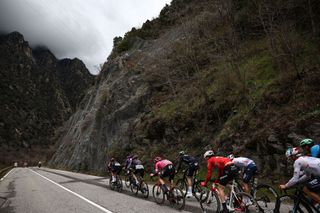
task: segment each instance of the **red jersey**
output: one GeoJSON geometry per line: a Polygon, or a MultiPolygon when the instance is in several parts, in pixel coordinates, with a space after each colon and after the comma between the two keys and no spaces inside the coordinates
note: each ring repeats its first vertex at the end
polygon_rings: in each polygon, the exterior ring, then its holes
{"type": "Polygon", "coordinates": [[[215,156],[208,159],[207,164],[207,171],[206,182],[208,182],[211,178],[212,174],[212,170],[213,168],[217,168],[218,169],[218,173],[217,182],[222,174],[223,174],[224,168],[227,164],[228,165],[232,164],[232,162],[229,158],[225,157],[215,156]]]}

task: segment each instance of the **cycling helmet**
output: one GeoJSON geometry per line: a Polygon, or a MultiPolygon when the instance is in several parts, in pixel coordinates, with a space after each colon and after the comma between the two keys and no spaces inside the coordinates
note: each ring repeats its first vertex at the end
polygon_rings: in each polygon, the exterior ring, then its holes
{"type": "Polygon", "coordinates": [[[204,158],[213,156],[214,154],[215,153],[211,150],[209,150],[204,153],[204,158]]]}
{"type": "Polygon", "coordinates": [[[113,158],[110,159],[111,163],[112,162],[116,160],[113,158]]]}
{"type": "Polygon", "coordinates": [[[232,160],[234,159],[234,155],[232,154],[228,155],[227,158],[230,158],[228,159],[232,160]]]}
{"type": "Polygon", "coordinates": [[[304,139],[300,141],[300,145],[301,147],[308,146],[313,146],[314,145],[314,141],[311,139],[307,139],[309,138],[305,139],[304,139]]]}
{"type": "Polygon", "coordinates": [[[179,156],[185,155],[186,154],[185,151],[180,151],[179,154],[179,156]]]}
{"type": "Polygon", "coordinates": [[[162,160],[162,158],[158,156],[159,157],[155,157],[153,161],[155,162],[153,163],[155,163],[162,160]]]}
{"type": "Polygon", "coordinates": [[[299,148],[295,147],[291,148],[290,146],[286,152],[286,154],[285,152],[287,158],[294,156],[301,156],[301,152],[300,152],[299,148]]]}

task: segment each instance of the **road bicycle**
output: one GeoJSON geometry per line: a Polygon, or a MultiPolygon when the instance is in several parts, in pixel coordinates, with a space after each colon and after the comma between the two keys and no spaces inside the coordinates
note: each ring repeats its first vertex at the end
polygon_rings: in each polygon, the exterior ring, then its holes
{"type": "MultiPolygon", "coordinates": [[[[199,201],[200,202],[200,206],[203,212],[206,213],[211,213],[219,212],[221,207],[221,203],[219,198],[217,189],[216,188],[214,183],[212,183],[210,189],[205,188],[201,193],[199,201]]],[[[215,181],[211,181],[213,182],[215,181]]]]}
{"type": "Polygon", "coordinates": [[[258,178],[254,176],[249,183],[250,189],[250,193],[258,204],[260,212],[274,212],[276,204],[276,202],[279,196],[275,189],[271,186],[263,183],[258,183],[258,178]]]}
{"type": "MultiPolygon", "coordinates": [[[[226,198],[226,203],[227,207],[230,212],[261,212],[258,205],[252,195],[251,195],[239,190],[241,187],[238,182],[234,179],[231,184],[229,193],[227,193],[228,195],[226,198]]],[[[221,208],[221,204],[216,187],[217,186],[213,183],[209,191],[202,193],[201,192],[200,201],[200,206],[203,212],[209,213],[214,212],[219,212],[221,208]]]]}
{"type": "Polygon", "coordinates": [[[166,192],[163,191],[160,181],[158,180],[154,185],[152,189],[152,194],[154,199],[157,204],[163,204],[167,198],[168,202],[169,200],[170,205],[179,210],[181,210],[184,208],[185,204],[185,200],[184,193],[177,187],[172,187],[166,192]]]}
{"type": "Polygon", "coordinates": [[[146,198],[148,198],[149,194],[149,190],[148,185],[139,174],[136,178],[132,175],[130,186],[131,191],[136,195],[138,195],[139,190],[141,192],[143,197],[146,198]]]}
{"type": "Polygon", "coordinates": [[[114,182],[112,182],[112,175],[110,175],[109,184],[109,186],[111,190],[115,190],[119,192],[122,192],[123,188],[123,185],[122,180],[119,174],[116,174],[116,181],[114,182]]]}
{"type": "MultiPolygon", "coordinates": [[[[195,198],[199,201],[201,193],[203,190],[203,189],[200,184],[201,182],[202,181],[198,179],[196,175],[197,175],[198,171],[196,171],[192,178],[192,193],[195,198]]],[[[182,178],[178,179],[176,183],[176,187],[180,188],[184,194],[185,197],[188,190],[187,174],[189,170],[190,169],[187,169],[183,171],[183,175],[182,178]]]]}
{"type": "Polygon", "coordinates": [[[302,185],[298,185],[298,186],[291,188],[294,190],[292,194],[287,192],[291,190],[285,190],[285,194],[281,196],[277,199],[275,211],[273,212],[278,213],[282,213],[286,212],[295,213],[318,213],[320,212],[313,204],[311,199],[307,197],[303,191],[303,187],[302,185]]]}

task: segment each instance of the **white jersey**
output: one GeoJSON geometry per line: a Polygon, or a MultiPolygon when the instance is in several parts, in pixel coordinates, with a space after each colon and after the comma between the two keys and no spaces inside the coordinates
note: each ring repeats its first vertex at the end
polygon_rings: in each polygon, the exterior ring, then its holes
{"type": "Polygon", "coordinates": [[[241,168],[246,168],[248,165],[253,163],[254,165],[254,161],[248,158],[244,157],[236,157],[238,158],[234,158],[232,161],[236,167],[243,169],[241,168]]]}
{"type": "Polygon", "coordinates": [[[304,182],[310,179],[312,174],[313,175],[317,177],[320,177],[320,159],[318,158],[311,157],[305,156],[301,156],[303,157],[299,157],[294,163],[294,173],[292,178],[286,183],[286,187],[290,187],[293,186],[298,183],[304,182]],[[303,172],[303,174],[300,178],[301,172],[303,172]]]}

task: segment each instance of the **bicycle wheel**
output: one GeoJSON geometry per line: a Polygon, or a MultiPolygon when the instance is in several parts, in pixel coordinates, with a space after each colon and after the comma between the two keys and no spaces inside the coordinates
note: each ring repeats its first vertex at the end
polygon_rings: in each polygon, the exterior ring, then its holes
{"type": "Polygon", "coordinates": [[[111,190],[115,190],[115,185],[116,184],[112,183],[112,178],[110,178],[109,181],[109,186],[111,190]]]}
{"type": "Polygon", "coordinates": [[[186,196],[187,190],[188,188],[186,187],[188,187],[186,182],[185,179],[179,179],[176,184],[177,189],[178,188],[183,192],[184,196],[186,196]]]}
{"type": "Polygon", "coordinates": [[[276,204],[277,199],[278,197],[278,193],[270,186],[265,184],[261,184],[257,186],[253,192],[253,196],[257,203],[261,212],[274,212],[276,204]]]}
{"type": "Polygon", "coordinates": [[[281,195],[277,201],[277,204],[274,212],[277,213],[286,213],[284,212],[293,213],[313,213],[313,212],[310,206],[302,200],[301,199],[298,205],[295,205],[295,200],[296,200],[294,195],[283,195],[282,197],[281,195]]]}
{"type": "Polygon", "coordinates": [[[215,213],[220,211],[220,200],[216,192],[213,192],[209,190],[204,190],[201,192],[200,199],[200,206],[203,212],[206,213],[215,213]]]}
{"type": "Polygon", "coordinates": [[[122,180],[120,176],[118,176],[117,179],[117,190],[118,192],[122,192],[123,188],[123,185],[122,180]]]}
{"type": "Polygon", "coordinates": [[[154,199],[157,204],[163,204],[165,200],[165,195],[159,184],[155,184],[153,187],[152,191],[153,197],[154,199]]]}
{"type": "Polygon", "coordinates": [[[227,203],[228,208],[229,206],[229,211],[242,212],[260,212],[259,209],[259,208],[256,202],[252,196],[246,193],[242,192],[237,192],[239,193],[231,194],[230,196],[229,203],[227,203]]]}
{"type": "Polygon", "coordinates": [[[200,200],[201,192],[202,194],[203,188],[201,186],[199,181],[196,181],[193,185],[193,193],[195,197],[197,200],[198,201],[200,200]]]}
{"type": "Polygon", "coordinates": [[[141,183],[140,190],[144,198],[148,198],[149,194],[149,191],[148,184],[143,181],[141,183]]]}
{"type": "Polygon", "coordinates": [[[173,187],[170,192],[169,195],[170,199],[169,200],[170,202],[176,209],[181,210],[184,208],[185,204],[185,195],[181,189],[176,187],[173,187]]]}
{"type": "Polygon", "coordinates": [[[130,185],[131,192],[136,195],[138,194],[139,189],[139,185],[137,183],[137,179],[133,177],[132,178],[132,183],[130,185]]]}

